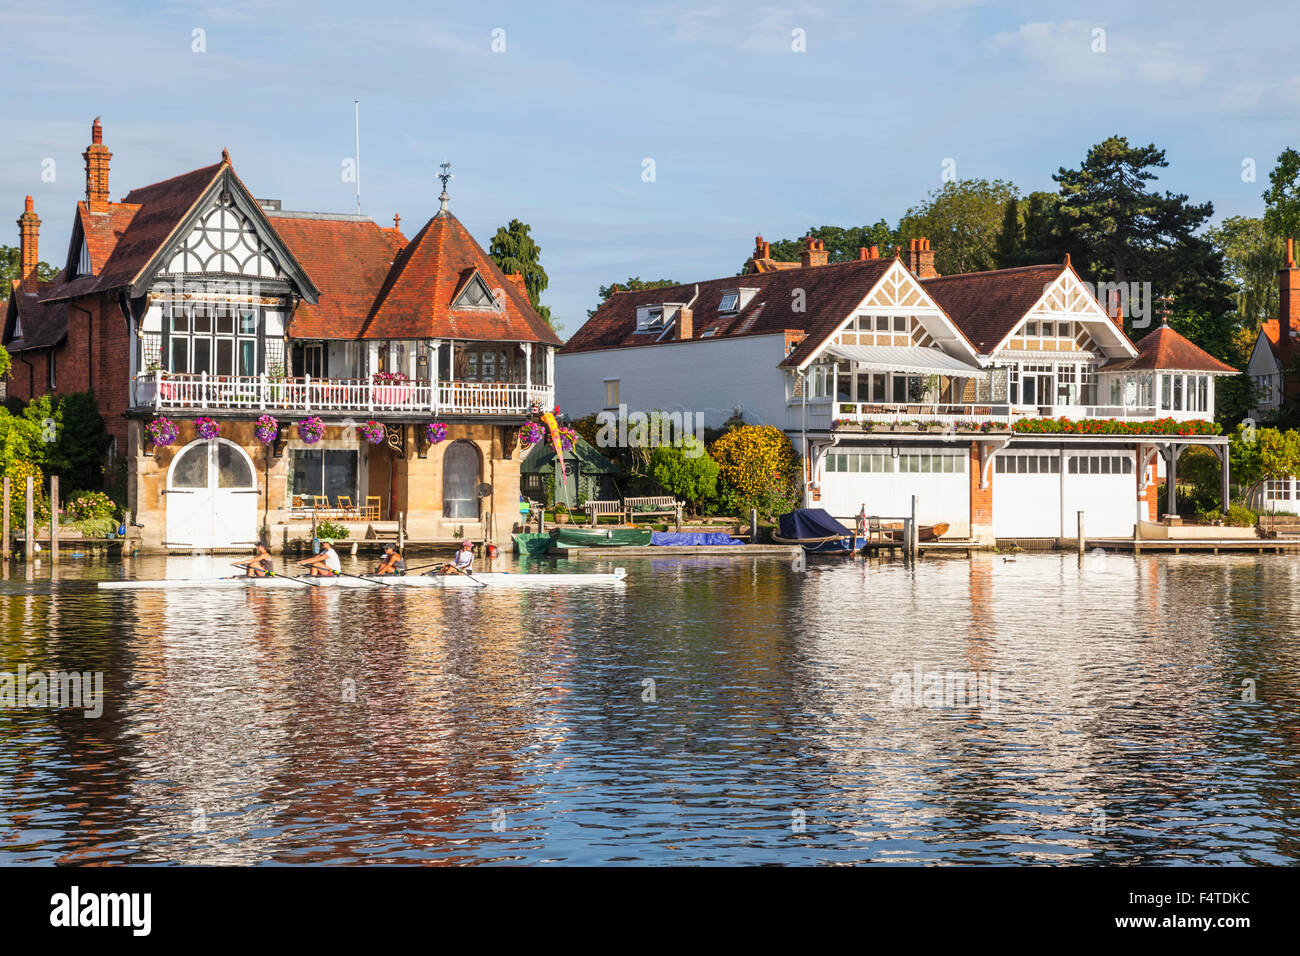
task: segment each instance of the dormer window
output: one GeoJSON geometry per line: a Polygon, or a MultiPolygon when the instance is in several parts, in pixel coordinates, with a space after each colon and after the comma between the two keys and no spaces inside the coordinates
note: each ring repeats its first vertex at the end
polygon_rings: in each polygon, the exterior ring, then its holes
{"type": "Polygon", "coordinates": [[[641,306],[637,308],[637,331],[641,332],[648,331],[658,331],[663,328],[665,307],[661,305],[641,306]]]}
{"type": "Polygon", "coordinates": [[[452,304],[452,309],[470,308],[485,309],[497,307],[497,301],[481,276],[476,272],[471,278],[465,288],[452,304]]]}

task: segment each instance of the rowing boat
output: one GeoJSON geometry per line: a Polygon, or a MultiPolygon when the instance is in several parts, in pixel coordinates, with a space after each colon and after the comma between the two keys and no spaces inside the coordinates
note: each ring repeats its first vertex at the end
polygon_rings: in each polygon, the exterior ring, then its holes
{"type": "Polygon", "coordinates": [[[625,568],[615,568],[612,573],[566,574],[519,574],[507,572],[476,573],[471,577],[459,574],[442,575],[306,577],[252,577],[242,576],[219,578],[105,581],[98,584],[99,589],[111,590],[233,589],[250,587],[300,590],[305,587],[358,588],[373,588],[385,586],[425,588],[545,588],[575,586],[606,586],[623,584],[626,574],[625,568]]]}
{"type": "Polygon", "coordinates": [[[560,548],[615,547],[638,546],[647,546],[651,544],[653,531],[649,528],[612,527],[578,528],[565,526],[556,528],[550,531],[553,547],[560,548]]]}

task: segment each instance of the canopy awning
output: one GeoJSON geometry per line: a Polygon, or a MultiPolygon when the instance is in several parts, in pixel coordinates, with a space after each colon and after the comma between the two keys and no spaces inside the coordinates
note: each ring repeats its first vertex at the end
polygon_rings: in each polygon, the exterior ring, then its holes
{"type": "Polygon", "coordinates": [[[983,369],[966,363],[936,348],[888,346],[851,346],[832,344],[826,349],[827,353],[838,358],[852,361],[863,367],[885,371],[908,372],[927,374],[943,374],[951,377],[982,378],[987,374],[983,369]]]}

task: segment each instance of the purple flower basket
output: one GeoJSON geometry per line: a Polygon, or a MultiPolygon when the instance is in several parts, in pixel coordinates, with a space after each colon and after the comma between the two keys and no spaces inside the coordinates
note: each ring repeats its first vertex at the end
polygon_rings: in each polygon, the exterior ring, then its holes
{"type": "Polygon", "coordinates": [[[426,427],[426,435],[430,444],[436,444],[445,440],[447,436],[448,427],[445,423],[439,422],[431,422],[426,427]]]}
{"type": "Polygon", "coordinates": [[[146,430],[150,443],[158,447],[169,446],[177,440],[179,434],[177,426],[169,419],[165,417],[154,418],[146,427],[146,430]]]}
{"type": "Polygon", "coordinates": [[[211,440],[217,438],[220,433],[220,428],[219,423],[212,419],[207,417],[201,417],[194,420],[194,425],[199,436],[206,440],[211,440]]]}
{"type": "Polygon", "coordinates": [[[324,437],[325,425],[319,417],[314,416],[297,423],[296,428],[299,439],[309,445],[316,444],[324,437]]]}
{"type": "Polygon", "coordinates": [[[270,444],[276,441],[279,435],[279,423],[273,416],[263,415],[256,420],[255,427],[255,436],[260,443],[270,444]]]}
{"type": "Polygon", "coordinates": [[[358,431],[362,438],[372,445],[380,444],[384,440],[385,434],[384,426],[376,421],[370,420],[359,426],[358,431]]]}

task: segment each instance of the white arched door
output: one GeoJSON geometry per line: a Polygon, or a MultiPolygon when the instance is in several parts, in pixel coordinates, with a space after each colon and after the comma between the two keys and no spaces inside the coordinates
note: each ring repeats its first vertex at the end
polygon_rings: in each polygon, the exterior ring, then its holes
{"type": "Polygon", "coordinates": [[[258,489],[252,460],[238,445],[223,439],[196,441],[184,447],[174,459],[168,472],[166,518],[166,543],[168,547],[205,549],[250,547],[257,542],[257,515],[258,489]]]}

